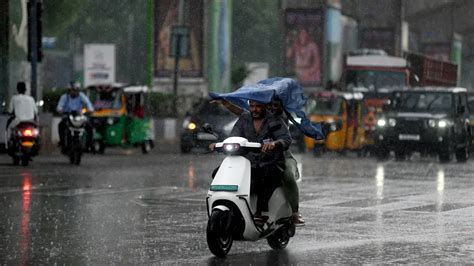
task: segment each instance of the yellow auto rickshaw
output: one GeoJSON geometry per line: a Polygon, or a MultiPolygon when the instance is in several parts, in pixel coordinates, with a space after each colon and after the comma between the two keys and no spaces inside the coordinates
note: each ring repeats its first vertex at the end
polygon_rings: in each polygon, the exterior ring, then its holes
{"type": "Polygon", "coordinates": [[[307,149],[312,150],[316,155],[324,151],[334,151],[342,153],[346,151],[353,151],[362,152],[365,141],[365,133],[363,117],[364,113],[363,95],[360,93],[353,93],[331,92],[324,91],[315,93],[310,96],[306,105],[306,112],[312,122],[322,122],[328,124],[329,132],[324,140],[316,141],[311,138],[305,137],[305,142],[307,149]]]}

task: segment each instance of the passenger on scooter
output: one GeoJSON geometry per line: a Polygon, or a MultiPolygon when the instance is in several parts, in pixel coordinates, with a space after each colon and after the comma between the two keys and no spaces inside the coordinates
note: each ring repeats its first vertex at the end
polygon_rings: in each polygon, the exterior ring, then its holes
{"type": "MultiPolygon", "coordinates": [[[[93,106],[88,97],[83,93],[79,91],[79,86],[73,82],[71,82],[68,92],[61,96],[57,106],[57,112],[64,115],[61,121],[58,125],[58,131],[60,140],[59,145],[63,150],[64,146],[64,141],[66,132],[67,120],[67,114],[74,112],[81,113],[83,107],[86,107],[88,112],[93,112],[94,110],[93,106]]],[[[93,136],[93,131],[92,126],[87,122],[85,128],[87,137],[86,142],[86,146],[87,148],[91,147],[93,136]]]]}
{"type": "MultiPolygon", "coordinates": [[[[262,212],[268,212],[268,202],[274,190],[281,185],[285,167],[284,151],[288,149],[292,141],[289,131],[282,119],[274,116],[269,111],[267,113],[266,104],[251,100],[249,102],[250,112],[243,112],[234,126],[231,132],[230,136],[238,136],[246,138],[248,141],[262,143],[262,147],[261,152],[249,152],[244,156],[251,162],[252,192],[257,193],[257,210],[254,216],[256,223],[261,225],[269,218],[262,216],[262,212]]],[[[214,150],[215,142],[209,146],[209,150],[214,150]]]]}
{"type": "MultiPolygon", "coordinates": [[[[282,181],[284,190],[290,204],[292,208],[293,214],[293,221],[297,226],[301,226],[305,224],[305,222],[301,215],[299,211],[299,190],[297,185],[296,180],[299,176],[299,174],[297,166],[297,162],[292,153],[288,150],[284,151],[285,159],[285,169],[282,181]]],[[[281,100],[276,97],[272,98],[272,102],[267,105],[267,110],[273,114],[274,116],[279,117],[284,121],[287,127],[289,124],[288,119],[283,109],[281,100]]],[[[240,116],[245,110],[235,105],[230,102],[223,99],[217,99],[210,102],[221,104],[229,110],[235,114],[240,116]]]]}
{"type": "Polygon", "coordinates": [[[9,106],[8,113],[12,115],[7,122],[7,135],[9,139],[10,137],[11,129],[17,126],[20,122],[29,121],[33,121],[34,123],[36,116],[37,118],[38,110],[35,101],[30,95],[25,95],[26,91],[26,84],[23,82],[17,82],[17,90],[18,94],[13,96],[10,101],[9,106]]]}

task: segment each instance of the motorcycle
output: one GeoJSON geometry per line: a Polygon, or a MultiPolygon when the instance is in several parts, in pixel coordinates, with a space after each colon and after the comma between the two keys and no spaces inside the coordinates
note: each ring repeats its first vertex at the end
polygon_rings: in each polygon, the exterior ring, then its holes
{"type": "Polygon", "coordinates": [[[83,142],[83,138],[86,124],[88,120],[87,116],[82,113],[76,112],[71,112],[67,117],[67,131],[65,135],[65,147],[62,147],[62,153],[68,156],[71,164],[80,165],[83,151],[84,147],[83,142]]]}
{"type": "Polygon", "coordinates": [[[246,139],[241,137],[231,137],[215,144],[215,150],[224,152],[227,156],[223,161],[217,171],[211,184],[206,200],[208,216],[207,231],[207,243],[210,250],[216,257],[225,257],[230,250],[234,240],[254,241],[266,239],[272,249],[284,249],[295,234],[296,229],[292,219],[292,210],[281,187],[276,188],[268,202],[269,211],[262,214],[268,216],[266,224],[262,227],[255,224],[253,214],[256,210],[257,196],[250,193],[251,179],[251,162],[242,155],[251,150],[261,150],[261,143],[250,142],[246,139]]]}
{"type": "Polygon", "coordinates": [[[21,161],[21,166],[28,166],[29,162],[30,162],[32,157],[38,155],[39,151],[39,131],[38,126],[35,122],[31,121],[25,121],[18,124],[18,125],[12,128],[9,138],[7,142],[7,152],[12,158],[14,165],[19,165],[21,161]]]}

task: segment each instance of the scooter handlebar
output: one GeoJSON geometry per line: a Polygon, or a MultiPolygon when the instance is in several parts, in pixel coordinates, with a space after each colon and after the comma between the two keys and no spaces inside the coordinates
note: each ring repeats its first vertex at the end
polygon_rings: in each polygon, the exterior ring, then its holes
{"type": "MultiPolygon", "coordinates": [[[[239,144],[240,147],[250,148],[254,148],[258,149],[262,147],[262,145],[261,143],[253,142],[248,142],[244,144],[235,143],[236,144],[239,144]]],[[[233,143],[230,143],[218,142],[217,144],[216,142],[215,148],[220,148],[224,147],[225,144],[235,144],[233,143]]]]}

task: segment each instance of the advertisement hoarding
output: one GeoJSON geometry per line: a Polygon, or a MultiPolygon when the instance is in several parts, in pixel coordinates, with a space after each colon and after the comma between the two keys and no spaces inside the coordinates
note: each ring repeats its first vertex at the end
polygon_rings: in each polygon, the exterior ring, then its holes
{"type": "MultiPolygon", "coordinates": [[[[179,23],[178,5],[179,1],[169,0],[163,0],[161,1],[155,1],[155,19],[154,23],[155,27],[154,40],[155,40],[154,51],[154,73],[155,77],[173,77],[175,60],[172,53],[172,32],[173,26],[177,26],[179,23]]],[[[185,77],[202,77],[202,62],[203,24],[203,0],[195,0],[193,1],[186,1],[183,17],[185,19],[183,23],[189,31],[188,38],[188,56],[179,59],[179,66],[180,76],[185,77]]]]}
{"type": "Polygon", "coordinates": [[[324,26],[321,9],[285,9],[285,16],[286,39],[285,46],[286,49],[285,60],[286,69],[287,73],[294,73],[299,82],[303,85],[321,85],[322,79],[322,56],[323,34],[324,26]]]}
{"type": "Polygon", "coordinates": [[[97,84],[103,84],[114,83],[115,81],[116,62],[115,57],[115,45],[111,44],[85,44],[84,49],[84,86],[87,86],[97,84]]]}

